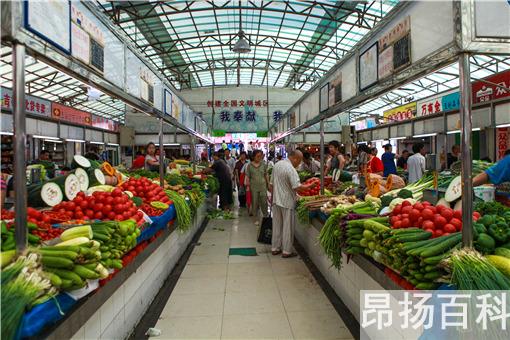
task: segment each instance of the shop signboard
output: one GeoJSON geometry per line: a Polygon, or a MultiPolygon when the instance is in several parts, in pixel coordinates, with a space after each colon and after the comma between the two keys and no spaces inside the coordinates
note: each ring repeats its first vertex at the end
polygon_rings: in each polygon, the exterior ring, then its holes
{"type": "MultiPolygon", "coordinates": [[[[25,95],[25,112],[31,114],[46,117],[51,117],[51,102],[40,98],[28,95],[25,95]]],[[[12,90],[7,88],[1,87],[1,109],[7,111],[12,112],[13,108],[13,99],[12,90]]]]}
{"type": "Polygon", "coordinates": [[[389,76],[393,73],[393,48],[386,48],[386,49],[379,53],[378,62],[378,75],[379,79],[383,79],[389,76]]]}
{"type": "Polygon", "coordinates": [[[367,128],[366,119],[363,119],[355,121],[350,125],[353,125],[356,131],[363,130],[367,128]]]}
{"type": "Polygon", "coordinates": [[[410,23],[410,16],[407,16],[400,22],[384,35],[379,39],[379,49],[383,50],[392,45],[392,44],[408,34],[410,31],[411,24],[410,23]]]}
{"type": "Polygon", "coordinates": [[[412,102],[383,112],[384,122],[390,122],[401,121],[411,119],[416,116],[417,106],[417,102],[412,102]]]}
{"type": "Polygon", "coordinates": [[[360,54],[359,59],[359,88],[361,92],[363,90],[378,82],[378,46],[377,42],[360,54]]]}
{"type": "Polygon", "coordinates": [[[118,132],[119,130],[119,123],[104,117],[100,117],[95,115],[91,115],[91,126],[97,128],[107,130],[114,132],[118,132]]]}
{"type": "Polygon", "coordinates": [[[421,117],[425,116],[442,112],[442,97],[438,96],[426,99],[417,102],[417,116],[421,117]]]}
{"type": "Polygon", "coordinates": [[[328,107],[330,107],[342,101],[342,72],[338,70],[334,73],[332,80],[329,83],[329,96],[328,94],[329,103],[328,107]]]}
{"type": "Polygon", "coordinates": [[[207,107],[224,108],[234,108],[255,107],[267,107],[269,104],[268,100],[264,99],[244,99],[241,98],[237,99],[227,99],[207,100],[207,107]]]}
{"type": "Polygon", "coordinates": [[[67,54],[71,53],[71,1],[24,1],[25,28],[40,37],[67,54]]]}
{"type": "Polygon", "coordinates": [[[410,64],[411,60],[411,55],[410,16],[407,16],[379,39],[378,44],[378,75],[380,80],[389,76],[394,72],[410,64]]]}
{"type": "Polygon", "coordinates": [[[510,88],[510,70],[506,70],[506,71],[495,74],[488,77],[483,80],[485,81],[477,81],[472,84],[472,97],[473,103],[478,103],[491,101],[510,96],[510,91],[507,89],[510,88]]]}
{"type": "Polygon", "coordinates": [[[69,107],[56,103],[51,103],[51,115],[54,119],[68,122],[73,123],[78,125],[82,125],[91,126],[92,122],[92,116],[90,113],[69,107]]]}
{"type": "Polygon", "coordinates": [[[442,110],[445,112],[457,110],[460,108],[460,94],[458,91],[446,95],[441,98],[441,100],[442,110]]]}
{"type": "Polygon", "coordinates": [[[76,58],[85,63],[88,64],[90,63],[90,38],[86,31],[82,29],[79,25],[73,22],[72,25],[72,55],[76,58]]]}
{"type": "Polygon", "coordinates": [[[496,156],[497,160],[499,160],[506,156],[505,155],[506,150],[510,147],[510,137],[509,139],[510,128],[506,127],[504,128],[497,128],[496,143],[496,156]]]}

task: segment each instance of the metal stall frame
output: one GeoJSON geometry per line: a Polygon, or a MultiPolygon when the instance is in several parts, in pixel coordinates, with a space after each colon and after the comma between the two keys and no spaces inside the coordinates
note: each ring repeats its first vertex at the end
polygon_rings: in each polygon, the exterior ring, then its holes
{"type": "MultiPolygon", "coordinates": [[[[461,99],[460,118],[462,123],[461,136],[463,147],[461,152],[462,164],[462,197],[466,198],[463,202],[463,245],[470,246],[473,235],[471,214],[473,189],[471,179],[472,157],[470,147],[471,123],[471,89],[469,63],[469,54],[510,55],[510,36],[486,38],[477,37],[475,27],[476,22],[475,9],[475,0],[468,0],[460,2],[453,2],[453,41],[431,53],[408,67],[394,73],[392,77],[378,82],[370,88],[360,91],[358,86],[355,95],[343,102],[337,103],[321,114],[317,104],[317,115],[298,126],[287,131],[277,134],[274,141],[279,140],[330,117],[347,111],[371,99],[376,98],[397,87],[431,73],[440,68],[456,61],[459,62],[461,87],[460,92],[461,99]]],[[[304,95],[294,104],[292,108],[300,104],[309,96],[327,82],[329,78],[345,64],[353,58],[358,58],[360,53],[371,39],[388,27],[386,27],[398,14],[403,12],[411,6],[410,1],[399,5],[389,14],[370,32],[334,67],[325,75],[304,95]]],[[[356,64],[356,81],[359,85],[358,69],[360,65],[356,64]]],[[[291,114],[290,109],[285,115],[291,114]]]]}
{"type": "MultiPolygon", "coordinates": [[[[208,142],[209,138],[180,123],[173,117],[169,116],[142,100],[130,94],[75,58],[65,54],[59,49],[36,35],[27,31],[24,26],[23,21],[24,11],[23,2],[2,2],[2,43],[13,47],[14,57],[13,80],[15,85],[13,91],[15,95],[14,122],[15,139],[14,144],[17,149],[24,149],[26,141],[26,113],[24,107],[25,86],[24,77],[25,68],[24,59],[27,54],[84,83],[93,86],[109,96],[119,99],[129,106],[137,110],[160,119],[161,123],[165,122],[195,137],[208,142]]],[[[167,82],[160,73],[156,71],[132,45],[127,37],[90,3],[83,2],[84,6],[123,44],[124,54],[128,50],[132,53],[155,75],[159,78],[163,85],[177,93],[173,86],[167,82]]],[[[16,196],[15,200],[16,222],[16,245],[17,251],[22,251],[26,246],[26,220],[27,198],[26,185],[25,181],[15,181],[16,196]]],[[[14,178],[25,178],[25,157],[24,153],[17,152],[14,162],[14,178]]],[[[163,177],[160,166],[160,184],[163,185],[163,177]]],[[[160,129],[160,140],[162,140],[162,133],[160,129]]],[[[179,99],[187,105],[186,101],[179,99]]]]}

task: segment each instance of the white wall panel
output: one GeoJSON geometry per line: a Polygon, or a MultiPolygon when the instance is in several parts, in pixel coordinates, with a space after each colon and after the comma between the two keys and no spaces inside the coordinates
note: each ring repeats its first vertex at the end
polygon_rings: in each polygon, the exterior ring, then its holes
{"type": "Polygon", "coordinates": [[[495,124],[497,125],[506,124],[510,124],[510,103],[506,103],[499,105],[495,106],[495,113],[496,117],[495,120],[496,120],[495,124]]]}

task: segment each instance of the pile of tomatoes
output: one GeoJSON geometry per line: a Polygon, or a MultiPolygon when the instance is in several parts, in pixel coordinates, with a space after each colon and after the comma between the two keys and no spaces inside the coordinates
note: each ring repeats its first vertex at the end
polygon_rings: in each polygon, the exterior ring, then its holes
{"type": "Polygon", "coordinates": [[[319,195],[320,191],[320,179],[315,177],[314,177],[305,181],[304,184],[307,185],[313,183],[315,183],[315,185],[312,189],[300,192],[300,195],[303,196],[314,196],[319,195]]]}
{"type": "MultiPolygon", "coordinates": [[[[408,201],[404,201],[393,209],[390,220],[391,227],[397,229],[415,227],[423,229],[432,233],[432,237],[438,237],[450,234],[462,230],[462,212],[459,210],[454,210],[448,207],[442,205],[434,206],[427,202],[418,202],[413,205],[408,201]]],[[[473,212],[473,219],[476,221],[481,215],[477,212],[473,212]]]]}
{"type": "Polygon", "coordinates": [[[82,191],[71,201],[63,202],[53,207],[53,210],[63,215],[67,216],[67,220],[77,219],[94,220],[110,220],[121,221],[129,219],[133,219],[137,222],[143,218],[143,213],[139,211],[127,194],[125,194],[120,188],[116,188],[111,192],[102,192],[96,191],[90,196],[86,196],[82,191]]]}
{"type": "Polygon", "coordinates": [[[37,236],[42,240],[50,240],[59,237],[63,230],[59,228],[54,228],[50,225],[55,222],[52,217],[51,211],[42,212],[38,210],[28,206],[27,211],[28,222],[37,225],[37,229],[31,230],[30,233],[37,236]]]}
{"type": "Polygon", "coordinates": [[[164,191],[160,186],[155,183],[144,177],[137,179],[131,178],[125,182],[121,186],[123,190],[130,191],[133,195],[142,199],[144,203],[149,203],[155,201],[160,201],[169,204],[170,200],[164,191]]]}

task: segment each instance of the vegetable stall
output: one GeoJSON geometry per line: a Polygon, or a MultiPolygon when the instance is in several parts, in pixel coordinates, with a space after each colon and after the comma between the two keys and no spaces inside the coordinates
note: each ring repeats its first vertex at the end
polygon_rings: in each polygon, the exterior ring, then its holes
{"type": "MultiPolygon", "coordinates": [[[[15,214],[11,211],[2,211],[1,231],[2,297],[2,308],[8,309],[14,300],[17,309],[11,313],[2,313],[2,339],[20,339],[37,336],[53,337],[72,336],[66,323],[87,311],[91,317],[102,303],[112,303],[106,298],[92,298],[103,290],[108,291],[109,282],[118,277],[117,287],[125,286],[129,279],[129,275],[148,266],[157,266],[161,272],[168,274],[168,262],[176,262],[206,216],[204,209],[206,193],[214,194],[216,182],[206,175],[192,175],[187,172],[173,171],[166,175],[163,187],[149,178],[104,164],[95,164],[75,155],[74,170],[68,175],[35,185],[31,188],[28,200],[27,232],[29,245],[23,253],[15,254],[15,214]],[[186,241],[175,247],[173,260],[152,259],[156,254],[169,251],[169,241],[177,242],[180,237],[186,241]],[[113,177],[117,179],[115,186],[105,184],[104,177],[113,177]],[[138,261],[139,256],[147,260],[138,261]],[[88,307],[94,301],[94,307],[88,307]],[[51,189],[43,190],[49,185],[51,189]]],[[[154,286],[153,294],[148,294],[144,298],[156,296],[158,286],[154,286]]],[[[162,283],[163,273],[160,279],[152,278],[157,283],[162,283]]]]}

